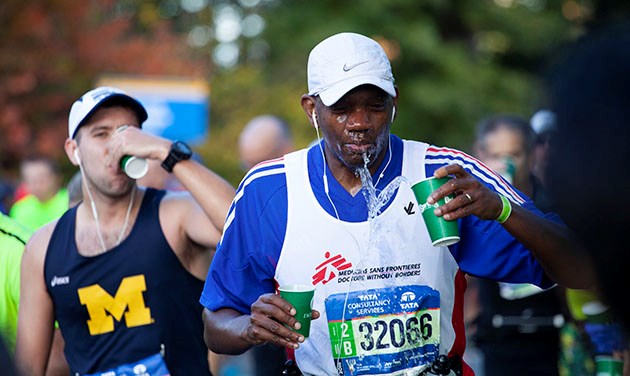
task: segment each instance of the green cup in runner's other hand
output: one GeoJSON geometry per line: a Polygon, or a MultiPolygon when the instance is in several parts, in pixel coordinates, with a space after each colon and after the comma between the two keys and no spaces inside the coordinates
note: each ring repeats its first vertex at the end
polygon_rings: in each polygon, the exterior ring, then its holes
{"type": "Polygon", "coordinates": [[[436,216],[434,213],[435,208],[443,205],[453,199],[455,195],[449,195],[441,199],[432,205],[427,203],[427,198],[436,190],[451,179],[450,177],[438,178],[431,177],[420,181],[411,186],[420,209],[429,233],[433,246],[438,247],[452,245],[460,240],[458,225],[457,221],[448,221],[441,217],[436,216]]]}
{"type": "Polygon", "coordinates": [[[311,323],[313,300],[315,288],[314,286],[294,284],[295,285],[284,285],[279,288],[280,296],[289,302],[296,310],[295,318],[301,324],[301,328],[298,330],[291,328],[293,330],[307,338],[309,335],[311,323]]]}
{"type": "Polygon", "coordinates": [[[586,321],[592,323],[611,323],[612,318],[610,308],[599,300],[593,300],[582,305],[582,311],[586,318],[586,321]]]}
{"type": "Polygon", "coordinates": [[[595,356],[596,370],[596,376],[623,376],[623,371],[624,363],[622,360],[614,358],[611,356],[603,355],[595,356]]]}

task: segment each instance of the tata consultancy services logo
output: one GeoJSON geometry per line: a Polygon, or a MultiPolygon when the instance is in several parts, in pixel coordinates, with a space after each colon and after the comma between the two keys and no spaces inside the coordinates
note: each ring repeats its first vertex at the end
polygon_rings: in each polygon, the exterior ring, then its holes
{"type": "Polygon", "coordinates": [[[326,250],[325,256],[326,260],[316,267],[316,273],[312,277],[312,284],[316,285],[320,283],[325,284],[336,277],[337,273],[344,270],[351,268],[352,264],[345,259],[340,253],[332,257],[330,252],[326,250]]]}
{"type": "Polygon", "coordinates": [[[413,310],[418,308],[419,306],[418,302],[416,300],[416,295],[414,292],[408,291],[402,294],[399,302],[400,306],[403,310],[413,310]]]}

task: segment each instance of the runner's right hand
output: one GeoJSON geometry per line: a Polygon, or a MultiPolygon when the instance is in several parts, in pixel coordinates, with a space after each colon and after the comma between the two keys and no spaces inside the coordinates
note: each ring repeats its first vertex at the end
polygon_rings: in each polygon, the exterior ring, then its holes
{"type": "MultiPolygon", "coordinates": [[[[305,340],[303,336],[288,328],[289,327],[297,329],[301,326],[294,316],[297,311],[286,300],[277,295],[272,293],[268,293],[261,296],[252,304],[251,309],[250,321],[245,330],[243,337],[250,343],[254,345],[269,343],[279,346],[287,347],[296,349],[305,340]]],[[[312,310],[312,320],[319,318],[320,314],[319,311],[312,310]]]]}

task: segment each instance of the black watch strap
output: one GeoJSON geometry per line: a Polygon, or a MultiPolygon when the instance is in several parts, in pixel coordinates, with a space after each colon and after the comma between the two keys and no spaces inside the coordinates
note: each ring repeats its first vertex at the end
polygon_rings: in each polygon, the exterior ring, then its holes
{"type": "Polygon", "coordinates": [[[180,161],[190,159],[192,155],[192,151],[188,145],[181,141],[174,141],[171,145],[169,153],[165,160],[161,164],[162,168],[171,173],[175,165],[180,161]]]}
{"type": "Polygon", "coordinates": [[[163,168],[170,173],[171,172],[172,172],[174,165],[179,161],[173,157],[175,156],[173,156],[170,152],[167,157],[163,162],[162,160],[161,167],[163,168]]]}

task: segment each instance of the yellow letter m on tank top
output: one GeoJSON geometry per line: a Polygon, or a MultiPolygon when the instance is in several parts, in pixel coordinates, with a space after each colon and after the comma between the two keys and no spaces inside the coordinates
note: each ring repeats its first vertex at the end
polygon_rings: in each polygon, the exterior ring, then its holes
{"type": "Polygon", "coordinates": [[[77,290],[81,304],[86,306],[90,318],[87,322],[88,327],[91,335],[98,335],[114,331],[114,319],[120,322],[124,316],[125,322],[127,327],[133,327],[151,324],[155,321],[151,316],[151,310],[145,306],[143,294],[146,290],[145,275],[136,275],[123,278],[116,292],[114,298],[98,284],[81,288],[77,290]]]}

